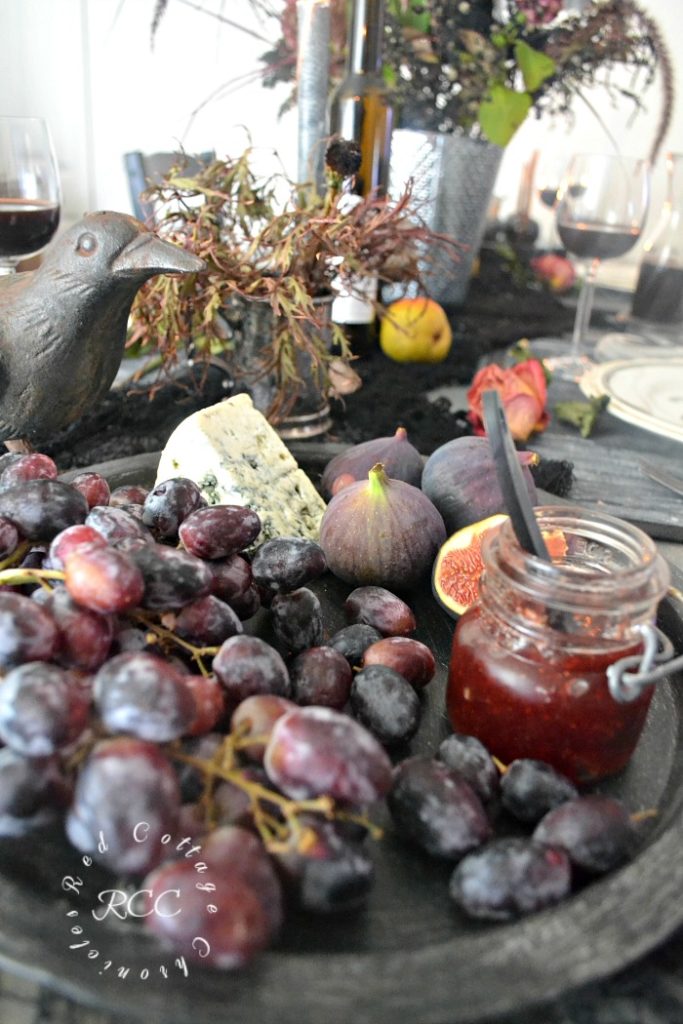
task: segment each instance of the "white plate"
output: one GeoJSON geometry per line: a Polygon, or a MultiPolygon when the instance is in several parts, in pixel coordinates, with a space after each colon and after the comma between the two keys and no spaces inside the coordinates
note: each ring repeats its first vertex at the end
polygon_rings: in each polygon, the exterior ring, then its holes
{"type": "Polygon", "coordinates": [[[584,394],[590,397],[606,395],[610,398],[609,411],[620,419],[668,438],[683,441],[683,356],[668,355],[659,357],[607,362],[592,368],[579,382],[584,394]]]}

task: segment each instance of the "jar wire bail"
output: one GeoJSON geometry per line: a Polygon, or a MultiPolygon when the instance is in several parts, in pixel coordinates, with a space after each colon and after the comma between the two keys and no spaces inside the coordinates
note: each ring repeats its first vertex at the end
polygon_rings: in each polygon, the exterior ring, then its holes
{"type": "Polygon", "coordinates": [[[607,668],[608,687],[613,698],[620,703],[630,702],[638,698],[646,687],[662,680],[673,672],[683,668],[683,655],[674,658],[674,647],[669,638],[658,628],[650,624],[642,624],[635,627],[643,636],[645,646],[642,654],[624,657],[620,659],[607,668]],[[637,672],[629,671],[636,666],[637,672]]]}

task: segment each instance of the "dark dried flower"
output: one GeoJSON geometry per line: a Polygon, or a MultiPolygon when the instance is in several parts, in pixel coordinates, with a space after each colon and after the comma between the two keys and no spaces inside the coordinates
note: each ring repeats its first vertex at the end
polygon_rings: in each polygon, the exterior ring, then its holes
{"type": "Polygon", "coordinates": [[[330,142],[325,153],[325,162],[328,169],[343,179],[356,175],[361,164],[361,149],[357,142],[349,140],[336,136],[330,142]]]}

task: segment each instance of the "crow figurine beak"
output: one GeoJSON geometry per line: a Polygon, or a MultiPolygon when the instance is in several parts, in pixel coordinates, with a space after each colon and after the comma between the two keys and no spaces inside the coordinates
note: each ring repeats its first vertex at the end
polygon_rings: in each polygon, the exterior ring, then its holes
{"type": "Polygon", "coordinates": [[[176,245],[164,241],[151,232],[143,232],[131,240],[112,262],[111,267],[112,274],[117,278],[128,277],[152,276],[156,274],[194,273],[204,270],[206,265],[203,260],[176,245]]]}

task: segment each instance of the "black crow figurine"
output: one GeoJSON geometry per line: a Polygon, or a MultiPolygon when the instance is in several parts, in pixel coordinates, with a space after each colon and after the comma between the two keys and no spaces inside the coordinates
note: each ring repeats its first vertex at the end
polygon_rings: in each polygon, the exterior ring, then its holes
{"type": "Polygon", "coordinates": [[[114,212],[90,213],[63,234],[46,253],[40,267],[34,272],[0,277],[0,441],[16,439],[40,440],[69,425],[100,400],[110,388],[122,360],[129,314],[136,292],[145,281],[156,274],[196,272],[204,268],[203,261],[179,247],[163,241],[132,216],[114,212]]]}

